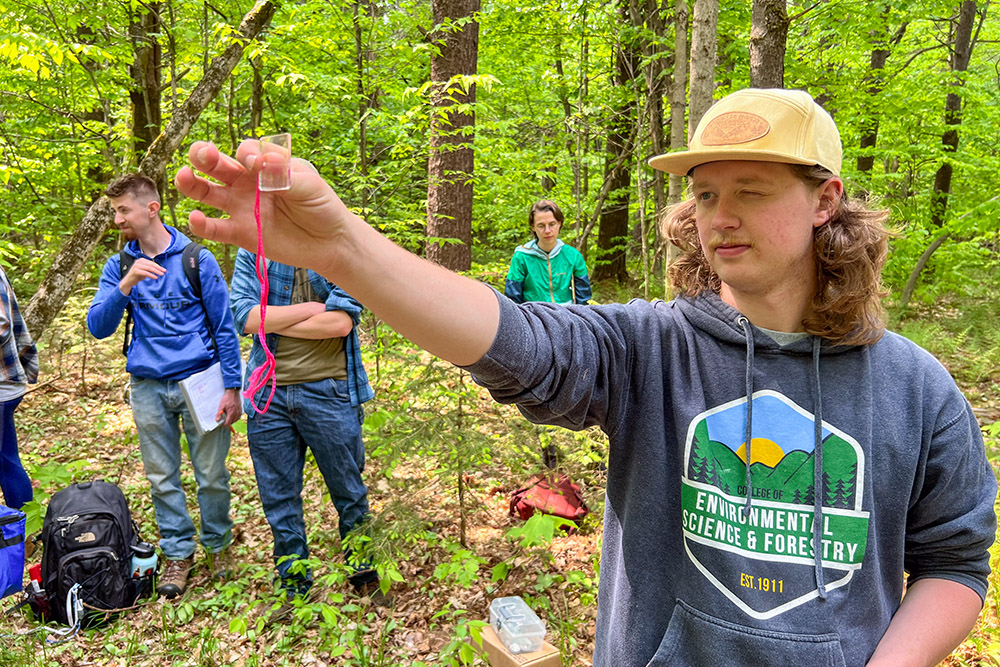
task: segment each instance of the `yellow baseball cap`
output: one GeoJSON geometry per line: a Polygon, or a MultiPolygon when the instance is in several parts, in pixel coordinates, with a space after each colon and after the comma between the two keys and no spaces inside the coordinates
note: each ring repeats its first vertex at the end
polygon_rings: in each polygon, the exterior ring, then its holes
{"type": "Polygon", "coordinates": [[[820,166],[839,176],[842,163],[842,147],[838,130],[831,116],[805,91],[778,89],[751,89],[733,92],[715,103],[701,119],[687,149],[650,158],[649,164],[652,168],[673,174],[686,175],[696,166],[710,162],[726,160],[744,160],[820,166]]]}

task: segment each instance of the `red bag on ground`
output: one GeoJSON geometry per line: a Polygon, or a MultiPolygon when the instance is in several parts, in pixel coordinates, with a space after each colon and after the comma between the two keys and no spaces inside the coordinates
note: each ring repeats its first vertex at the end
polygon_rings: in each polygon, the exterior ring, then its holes
{"type": "Polygon", "coordinates": [[[533,477],[528,485],[513,492],[510,502],[510,516],[519,516],[523,520],[530,518],[536,511],[578,522],[591,512],[584,502],[580,487],[565,474],[553,479],[540,474],[533,477]]]}

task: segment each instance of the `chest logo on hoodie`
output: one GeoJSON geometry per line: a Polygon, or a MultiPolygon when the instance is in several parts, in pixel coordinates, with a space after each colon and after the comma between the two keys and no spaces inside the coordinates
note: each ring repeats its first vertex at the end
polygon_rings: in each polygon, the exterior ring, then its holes
{"type": "Polygon", "coordinates": [[[746,397],[715,407],[695,417],[689,425],[685,446],[685,474],[682,480],[682,517],[686,553],[697,569],[733,603],[751,617],[762,619],[777,616],[818,597],[815,554],[818,549],[827,592],[846,585],[862,565],[867,544],[869,515],[861,510],[865,478],[864,453],[855,439],[826,422],[822,422],[821,471],[815,475],[816,446],[813,415],[782,394],[772,391],[758,391],[753,394],[752,432],[747,462],[746,430],[747,406],[746,397]],[[820,494],[821,516],[815,516],[815,495],[820,494]],[[747,468],[749,464],[750,502],[747,509],[747,468]],[[814,535],[814,521],[820,525],[819,537],[814,535]]]}

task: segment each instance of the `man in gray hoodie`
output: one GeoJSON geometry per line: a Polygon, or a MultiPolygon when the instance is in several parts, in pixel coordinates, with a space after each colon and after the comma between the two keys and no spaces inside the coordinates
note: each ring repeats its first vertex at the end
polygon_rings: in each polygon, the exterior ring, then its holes
{"type": "MultiPolygon", "coordinates": [[[[308,266],[338,284],[414,343],[471,371],[498,401],[515,403],[531,421],[577,428],[598,424],[609,436],[610,452],[594,665],[605,667],[628,665],[934,665],[967,636],[983,603],[994,531],[996,485],[971,408],[941,365],[912,343],[883,329],[879,277],[886,252],[885,216],[847,200],[840,177],[841,145],[834,121],[804,92],[750,89],[725,97],[703,118],[687,151],[652,159],[652,167],[690,176],[693,198],[668,214],[667,230],[685,253],[672,271],[678,299],[591,307],[515,304],[485,285],[454,275],[397,247],[350,212],[309,164],[294,161],[291,190],[260,201],[267,256],[308,266]]],[[[257,243],[253,206],[256,173],[265,165],[255,142],[244,142],[234,160],[203,141],[191,147],[192,165],[220,183],[212,183],[184,167],[175,179],[180,191],[232,216],[221,220],[192,212],[191,229],[207,237],[253,249],[257,243]]]]}

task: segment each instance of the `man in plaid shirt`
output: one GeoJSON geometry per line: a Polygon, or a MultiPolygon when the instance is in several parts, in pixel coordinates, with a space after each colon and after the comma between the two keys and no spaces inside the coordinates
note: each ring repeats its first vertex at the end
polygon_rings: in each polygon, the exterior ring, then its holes
{"type": "Polygon", "coordinates": [[[19,509],[34,497],[31,482],[20,461],[14,421],[14,412],[26,392],[27,383],[36,383],[38,374],[38,359],[37,348],[29,333],[19,310],[15,295],[4,271],[0,267],[0,349],[4,358],[0,370],[0,453],[0,485],[6,506],[19,509]]]}

